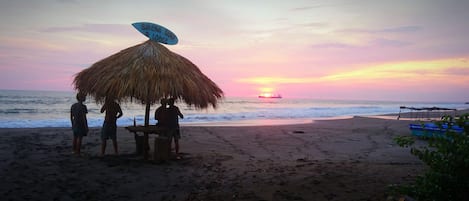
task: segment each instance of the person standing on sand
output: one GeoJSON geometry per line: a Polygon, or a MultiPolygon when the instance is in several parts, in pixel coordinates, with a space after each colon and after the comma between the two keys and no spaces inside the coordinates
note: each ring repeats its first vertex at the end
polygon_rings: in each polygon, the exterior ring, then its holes
{"type": "Polygon", "coordinates": [[[73,149],[73,153],[79,156],[80,156],[81,152],[82,137],[87,135],[87,134],[89,130],[86,115],[88,113],[87,108],[83,103],[86,99],[86,95],[81,93],[76,94],[76,98],[78,102],[73,104],[71,107],[70,118],[72,126],[73,134],[73,146],[72,144],[73,149]]]}
{"type": "Polygon", "coordinates": [[[180,135],[179,118],[184,118],[183,114],[180,111],[178,107],[174,105],[175,100],[174,98],[170,98],[169,100],[168,98],[168,106],[166,109],[166,113],[168,120],[168,124],[167,126],[169,130],[168,137],[169,135],[170,145],[173,138],[174,138],[175,150],[177,160],[178,159],[180,159],[179,152],[179,144],[178,142],[181,137],[180,135]]]}
{"type": "Polygon", "coordinates": [[[160,100],[161,106],[156,109],[155,112],[155,120],[157,120],[157,126],[166,127],[167,121],[167,115],[165,114],[167,105],[167,100],[163,98],[163,99],[160,100]]]}
{"type": "Polygon", "coordinates": [[[101,113],[106,112],[105,114],[105,118],[101,132],[102,145],[101,148],[101,156],[104,156],[106,147],[107,139],[112,139],[114,150],[116,155],[118,155],[118,147],[116,137],[117,127],[116,123],[117,119],[121,117],[123,113],[119,104],[112,99],[107,97],[105,103],[101,109],[101,113]]]}

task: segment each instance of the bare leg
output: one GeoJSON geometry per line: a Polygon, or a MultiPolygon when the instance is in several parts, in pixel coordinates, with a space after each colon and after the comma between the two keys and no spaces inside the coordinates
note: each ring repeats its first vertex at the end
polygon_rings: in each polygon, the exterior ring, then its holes
{"type": "Polygon", "coordinates": [[[179,152],[179,146],[178,139],[176,138],[174,138],[175,148],[176,158],[179,159],[180,159],[179,152]]]}
{"type": "Polygon", "coordinates": [[[169,137],[169,143],[168,150],[169,148],[168,153],[171,154],[172,149],[172,145],[173,137],[169,137]]]}
{"type": "Polygon", "coordinates": [[[106,148],[106,140],[102,140],[101,149],[101,156],[104,156],[106,148]]]}
{"type": "Polygon", "coordinates": [[[77,137],[74,136],[73,139],[72,144],[72,148],[73,150],[72,149],[73,154],[76,154],[77,152],[77,137]]]}
{"type": "Polygon", "coordinates": [[[118,140],[114,139],[112,140],[115,153],[115,155],[118,155],[118,146],[117,141],[118,140]]]}
{"type": "Polygon", "coordinates": [[[79,157],[81,153],[81,151],[82,137],[78,137],[77,139],[76,146],[76,153],[79,157]]]}

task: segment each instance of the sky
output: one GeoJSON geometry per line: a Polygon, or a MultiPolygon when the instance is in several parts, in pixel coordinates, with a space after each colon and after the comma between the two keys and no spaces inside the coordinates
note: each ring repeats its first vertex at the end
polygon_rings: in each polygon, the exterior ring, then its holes
{"type": "Polygon", "coordinates": [[[210,0],[137,0],[133,1],[113,0],[36,0],[0,0],[0,89],[73,91],[72,81],[75,74],[96,62],[129,47],[144,42],[148,39],[130,25],[135,22],[152,22],[166,27],[177,35],[180,43],[166,47],[192,61],[205,74],[222,89],[227,97],[255,97],[262,93],[279,93],[285,98],[418,101],[469,101],[469,11],[469,0],[300,0],[238,0],[234,1],[210,0]]]}

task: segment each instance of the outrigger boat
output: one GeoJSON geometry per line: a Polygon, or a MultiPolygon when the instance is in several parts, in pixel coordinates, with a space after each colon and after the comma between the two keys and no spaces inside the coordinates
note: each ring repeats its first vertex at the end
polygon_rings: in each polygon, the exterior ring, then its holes
{"type": "MultiPolygon", "coordinates": [[[[411,130],[412,135],[419,137],[445,137],[446,132],[450,131],[456,133],[462,133],[464,129],[458,126],[446,123],[440,124],[442,125],[432,122],[423,122],[418,124],[414,123],[409,125],[409,129],[411,130]]],[[[426,119],[427,120],[438,120],[440,119],[431,118],[430,112],[436,112],[440,115],[432,115],[440,118],[446,113],[453,111],[455,117],[457,113],[457,109],[446,108],[434,107],[412,107],[400,106],[400,112],[399,110],[398,121],[401,116],[401,110],[410,110],[410,120],[415,118],[421,121],[426,119]]]]}
{"type": "Polygon", "coordinates": [[[443,112],[454,111],[454,112],[456,116],[456,113],[457,109],[446,108],[436,107],[414,107],[400,106],[400,108],[399,113],[397,118],[398,120],[401,118],[401,114],[402,110],[410,110],[410,117],[408,117],[412,119],[414,118],[418,118],[418,119],[427,117],[427,119],[430,119],[430,112],[443,112]]]}

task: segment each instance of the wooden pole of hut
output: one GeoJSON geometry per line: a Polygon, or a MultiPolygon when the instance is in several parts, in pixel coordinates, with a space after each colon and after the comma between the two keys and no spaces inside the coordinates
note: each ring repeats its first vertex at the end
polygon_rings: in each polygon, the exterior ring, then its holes
{"type": "MultiPolygon", "coordinates": [[[[149,134],[146,132],[144,132],[144,137],[143,146],[142,146],[144,150],[143,151],[144,159],[148,159],[148,148],[149,134]]],[[[149,118],[150,108],[150,104],[147,100],[146,104],[145,113],[145,122],[144,126],[147,127],[149,126],[149,118]]]]}

